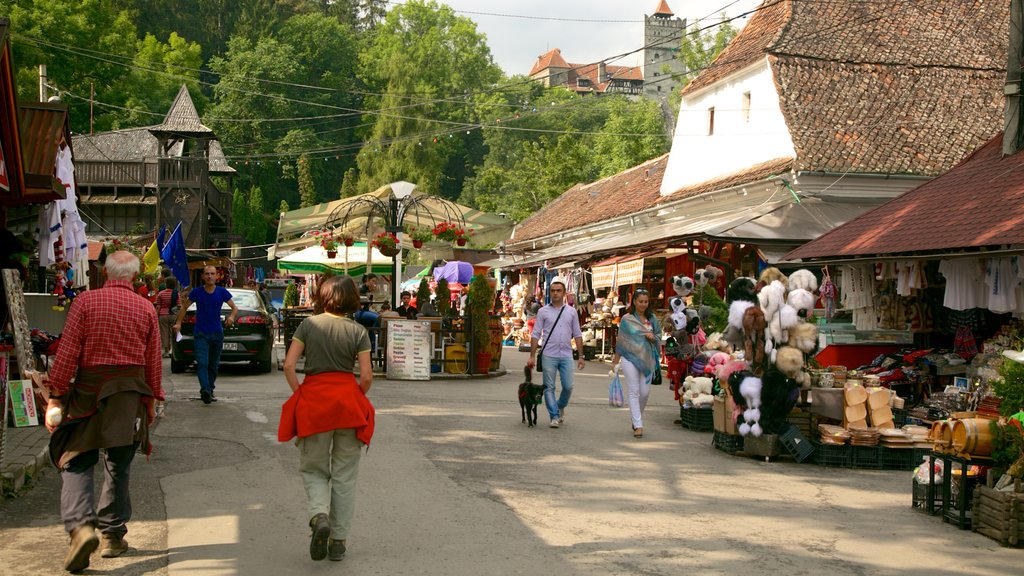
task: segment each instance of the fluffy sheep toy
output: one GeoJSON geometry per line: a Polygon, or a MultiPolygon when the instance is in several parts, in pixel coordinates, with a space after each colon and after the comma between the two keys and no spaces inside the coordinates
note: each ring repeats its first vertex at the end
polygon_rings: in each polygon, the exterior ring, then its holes
{"type": "Polygon", "coordinates": [[[818,347],[818,329],[816,325],[808,322],[801,322],[789,329],[789,345],[796,348],[805,354],[812,354],[818,347]]]}
{"type": "Polygon", "coordinates": [[[804,369],[804,356],[803,352],[792,346],[783,346],[779,348],[775,364],[779,371],[796,381],[796,383],[806,388],[810,386],[810,376],[804,369]]]}
{"type": "Polygon", "coordinates": [[[808,318],[811,314],[814,308],[815,298],[811,291],[800,288],[791,289],[787,295],[786,303],[790,306],[795,309],[800,318],[808,318]]]}
{"type": "Polygon", "coordinates": [[[788,283],[789,290],[800,289],[813,293],[818,289],[818,282],[816,276],[810,271],[805,269],[801,269],[794,272],[789,276],[788,283]]]}
{"type": "Polygon", "coordinates": [[[686,377],[683,383],[683,387],[685,391],[681,400],[684,403],[688,402],[692,407],[703,407],[712,406],[714,399],[712,393],[714,384],[712,379],[708,377],[690,375],[686,377]]]}

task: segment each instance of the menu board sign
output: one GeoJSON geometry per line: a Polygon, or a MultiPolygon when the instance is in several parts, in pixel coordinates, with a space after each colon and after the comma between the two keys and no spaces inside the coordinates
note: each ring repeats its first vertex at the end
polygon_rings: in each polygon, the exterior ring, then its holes
{"type": "Polygon", "coordinates": [[[392,380],[430,380],[432,345],[431,325],[429,321],[397,320],[389,320],[386,325],[387,329],[387,379],[392,380]]]}

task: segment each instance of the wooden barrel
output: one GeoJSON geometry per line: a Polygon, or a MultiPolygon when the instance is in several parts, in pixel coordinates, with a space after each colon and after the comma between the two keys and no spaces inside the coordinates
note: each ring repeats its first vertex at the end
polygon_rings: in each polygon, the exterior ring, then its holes
{"type": "Polygon", "coordinates": [[[963,453],[978,456],[990,456],[993,451],[993,439],[990,427],[991,421],[987,419],[975,418],[953,421],[951,441],[953,450],[958,453],[963,453]]]}
{"type": "Polygon", "coordinates": [[[952,449],[952,426],[954,421],[948,421],[945,420],[933,422],[932,427],[929,433],[929,439],[933,441],[935,451],[942,453],[950,452],[952,449]]]}

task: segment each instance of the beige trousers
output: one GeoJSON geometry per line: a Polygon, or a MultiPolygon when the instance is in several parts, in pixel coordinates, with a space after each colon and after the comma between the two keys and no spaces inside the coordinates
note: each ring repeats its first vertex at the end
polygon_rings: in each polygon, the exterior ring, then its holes
{"type": "Polygon", "coordinates": [[[298,439],[300,454],[300,471],[305,487],[310,518],[321,512],[330,516],[331,538],[338,540],[347,539],[355,507],[355,489],[362,444],[356,437],[354,429],[338,429],[298,439]]]}

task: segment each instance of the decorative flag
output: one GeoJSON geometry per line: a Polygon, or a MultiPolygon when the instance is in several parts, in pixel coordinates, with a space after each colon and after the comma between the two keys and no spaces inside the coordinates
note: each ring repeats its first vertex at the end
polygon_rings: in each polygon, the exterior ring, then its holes
{"type": "Polygon", "coordinates": [[[162,251],[165,244],[166,238],[166,225],[163,225],[156,239],[158,251],[162,251]]]}
{"type": "Polygon", "coordinates": [[[156,240],[154,241],[143,256],[143,271],[147,274],[153,274],[159,269],[160,257],[160,252],[158,248],[156,240]]]}
{"type": "Polygon", "coordinates": [[[164,261],[171,269],[173,274],[183,289],[190,285],[190,278],[184,241],[180,227],[181,223],[179,222],[164,246],[161,255],[164,261]]]}

